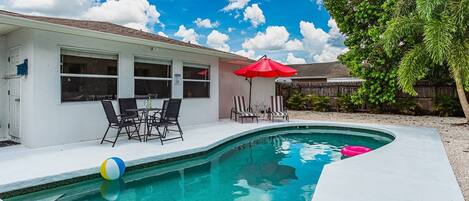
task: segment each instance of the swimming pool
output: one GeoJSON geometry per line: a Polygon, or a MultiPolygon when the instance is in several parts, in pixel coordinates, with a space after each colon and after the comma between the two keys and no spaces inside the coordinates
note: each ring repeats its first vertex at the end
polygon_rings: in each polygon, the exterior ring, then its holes
{"type": "Polygon", "coordinates": [[[202,200],[206,201],[215,200],[305,200],[310,201],[324,165],[342,159],[340,149],[347,145],[361,145],[376,149],[394,140],[390,135],[374,131],[359,129],[332,127],[289,127],[259,131],[231,141],[198,156],[130,171],[119,181],[107,182],[99,178],[92,179],[61,187],[15,197],[7,200],[34,200],[46,198],[64,200],[202,200]]]}

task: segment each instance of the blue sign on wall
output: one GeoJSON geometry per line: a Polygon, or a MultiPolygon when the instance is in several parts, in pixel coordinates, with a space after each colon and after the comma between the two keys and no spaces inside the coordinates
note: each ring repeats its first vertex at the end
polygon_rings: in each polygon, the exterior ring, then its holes
{"type": "Polygon", "coordinates": [[[18,65],[17,66],[17,75],[21,76],[23,75],[27,75],[28,73],[28,59],[25,59],[23,63],[18,65]]]}

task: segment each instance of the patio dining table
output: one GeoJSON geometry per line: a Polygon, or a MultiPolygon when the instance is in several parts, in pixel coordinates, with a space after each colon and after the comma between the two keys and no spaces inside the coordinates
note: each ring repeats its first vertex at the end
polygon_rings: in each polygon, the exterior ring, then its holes
{"type": "Polygon", "coordinates": [[[139,113],[139,119],[142,120],[143,120],[144,128],[143,134],[144,138],[144,141],[148,141],[148,137],[152,134],[149,131],[149,121],[151,120],[149,117],[150,112],[161,113],[159,112],[163,109],[159,108],[140,108],[136,109],[128,109],[125,111],[132,112],[137,112],[138,115],[139,113]]]}

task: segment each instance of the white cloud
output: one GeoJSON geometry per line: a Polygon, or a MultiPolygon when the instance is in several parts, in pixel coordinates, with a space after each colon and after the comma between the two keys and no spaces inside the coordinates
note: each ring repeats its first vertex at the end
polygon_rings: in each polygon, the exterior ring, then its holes
{"type": "Polygon", "coordinates": [[[306,60],[302,58],[295,57],[293,54],[294,53],[288,53],[286,61],[287,64],[305,64],[306,62],[306,60]]]}
{"type": "Polygon", "coordinates": [[[314,23],[302,21],[299,23],[302,39],[289,39],[290,34],[284,26],[268,26],[265,32],[259,32],[252,38],[246,39],[241,47],[245,50],[244,55],[250,50],[256,51],[260,50],[273,57],[287,62],[288,63],[305,63],[307,57],[309,62],[329,62],[337,60],[337,56],[347,51],[347,49],[344,45],[343,42],[345,38],[340,32],[335,21],[332,19],[328,21],[329,31],[327,32],[320,28],[315,27],[314,23]],[[300,52],[303,58],[297,57],[291,51],[300,52]]]}
{"type": "Polygon", "coordinates": [[[93,7],[86,11],[83,17],[86,19],[107,21],[119,24],[136,29],[142,30],[149,31],[148,27],[152,27],[154,24],[159,23],[159,19],[160,13],[157,11],[155,6],[150,4],[147,0],[108,0],[108,1],[93,7]]]}
{"type": "Polygon", "coordinates": [[[224,11],[229,11],[233,10],[242,9],[248,4],[250,0],[229,0],[229,4],[222,9],[224,11]]]}
{"type": "Polygon", "coordinates": [[[248,58],[256,60],[257,58],[255,51],[251,50],[241,50],[237,51],[232,53],[234,53],[248,58]]]}
{"type": "Polygon", "coordinates": [[[343,44],[343,41],[345,38],[340,32],[334,20],[328,20],[328,25],[330,29],[329,32],[325,32],[322,28],[316,28],[314,24],[309,22],[301,21],[300,24],[300,31],[303,37],[303,42],[305,50],[310,54],[314,62],[325,62],[336,61],[338,56],[348,50],[343,44]]]}
{"type": "Polygon", "coordinates": [[[229,36],[220,32],[216,30],[212,30],[212,31],[207,37],[207,45],[209,45],[211,47],[219,50],[228,52],[230,49],[229,45],[226,43],[229,39],[229,36]]]}
{"type": "Polygon", "coordinates": [[[341,33],[337,25],[335,20],[331,18],[331,19],[328,20],[328,25],[330,28],[329,32],[328,32],[330,36],[329,41],[329,43],[335,46],[343,46],[343,41],[345,40],[345,36],[341,33]]]}
{"type": "Polygon", "coordinates": [[[84,12],[93,6],[95,2],[94,0],[70,0],[66,1],[60,0],[0,0],[0,8],[16,12],[35,15],[58,16],[72,18],[79,18],[82,14],[84,12]]]}
{"type": "Polygon", "coordinates": [[[287,41],[289,37],[289,33],[288,32],[284,26],[268,26],[265,33],[261,32],[258,32],[255,37],[247,40],[242,44],[243,49],[262,50],[278,50],[284,48],[285,44],[287,41]]]}
{"type": "Polygon", "coordinates": [[[293,51],[299,51],[304,50],[304,47],[302,42],[301,41],[297,39],[292,39],[294,40],[290,40],[285,43],[285,46],[286,50],[293,51]]]}
{"type": "Polygon", "coordinates": [[[323,4],[323,0],[310,0],[310,1],[315,3],[318,7],[318,10],[321,10],[323,4]]]}
{"type": "Polygon", "coordinates": [[[241,16],[240,12],[238,11],[236,11],[234,18],[237,19],[241,16]]]}
{"type": "Polygon", "coordinates": [[[232,32],[236,29],[232,27],[229,27],[227,31],[231,33],[232,32]]]}
{"type": "Polygon", "coordinates": [[[300,40],[296,39],[292,40],[288,40],[290,34],[284,26],[268,26],[265,32],[258,32],[255,37],[245,40],[242,46],[244,49],[259,50],[281,50],[285,49],[291,51],[299,51],[304,49],[303,44],[300,40]]]}
{"type": "Polygon", "coordinates": [[[318,63],[327,62],[338,61],[337,56],[344,53],[348,50],[347,48],[343,48],[331,46],[330,44],[326,44],[326,45],[319,54],[313,55],[313,61],[318,63]]]}
{"type": "Polygon", "coordinates": [[[187,29],[186,28],[184,25],[180,25],[179,28],[179,30],[174,34],[176,37],[180,37],[184,42],[189,42],[193,44],[198,44],[197,40],[198,36],[198,35],[193,28],[187,29]]]}
{"type": "Polygon", "coordinates": [[[169,36],[164,33],[165,32],[159,31],[157,34],[160,36],[167,37],[169,36]]]}
{"type": "Polygon", "coordinates": [[[220,23],[217,21],[216,21],[212,23],[210,19],[204,19],[198,18],[193,22],[198,26],[196,27],[203,28],[213,28],[218,27],[220,23]]]}
{"type": "Polygon", "coordinates": [[[150,4],[147,0],[107,0],[103,2],[92,0],[10,0],[0,0],[0,7],[4,9],[27,14],[69,18],[78,19],[84,19],[106,21],[141,30],[150,31],[154,25],[159,23],[163,26],[159,20],[160,15],[155,6],[150,4]]]}
{"type": "Polygon", "coordinates": [[[328,33],[319,28],[316,28],[314,24],[309,22],[301,21],[300,24],[300,33],[302,34],[303,38],[303,42],[306,49],[312,53],[319,53],[327,43],[327,42],[329,38],[330,37],[328,33]]]}
{"type": "Polygon", "coordinates": [[[249,20],[251,22],[252,26],[256,27],[266,22],[263,12],[258,5],[259,4],[253,4],[250,6],[246,7],[246,8],[244,11],[244,20],[247,21],[249,20]]]}

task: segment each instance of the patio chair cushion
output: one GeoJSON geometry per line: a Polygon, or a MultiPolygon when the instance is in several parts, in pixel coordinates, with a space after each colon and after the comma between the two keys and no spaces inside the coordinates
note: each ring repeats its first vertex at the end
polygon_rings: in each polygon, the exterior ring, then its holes
{"type": "Polygon", "coordinates": [[[235,108],[234,106],[234,108],[236,112],[241,113],[249,111],[247,110],[249,109],[245,107],[245,101],[243,96],[234,96],[233,99],[235,108]]]}
{"type": "Polygon", "coordinates": [[[276,113],[287,113],[284,110],[283,101],[283,97],[281,96],[271,96],[271,99],[272,113],[278,112],[276,113]]]}
{"type": "Polygon", "coordinates": [[[257,115],[255,113],[247,112],[241,112],[239,113],[240,117],[256,117],[257,115]]]}
{"type": "Polygon", "coordinates": [[[272,115],[275,116],[288,116],[288,113],[286,112],[280,112],[276,111],[278,112],[272,112],[272,115]]]}

